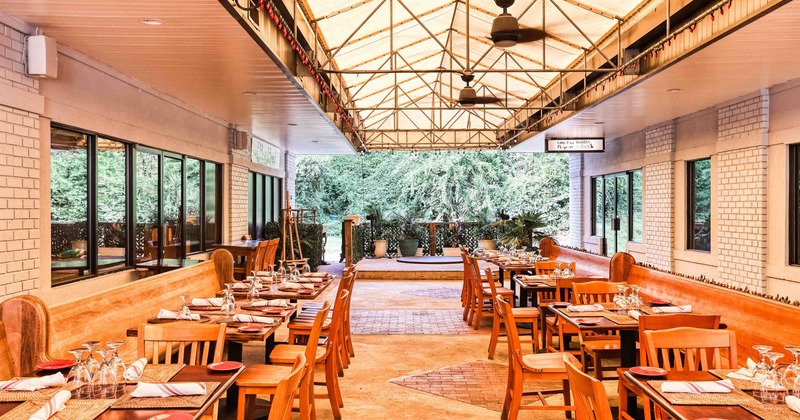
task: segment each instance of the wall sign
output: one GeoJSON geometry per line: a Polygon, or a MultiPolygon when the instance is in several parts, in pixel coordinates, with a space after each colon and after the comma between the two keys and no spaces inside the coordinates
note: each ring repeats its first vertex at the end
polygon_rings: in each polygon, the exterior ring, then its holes
{"type": "Polygon", "coordinates": [[[252,138],[251,161],[262,165],[277,169],[280,169],[280,160],[281,152],[279,148],[263,140],[253,137],[252,138]]]}
{"type": "Polygon", "coordinates": [[[600,138],[547,138],[545,141],[545,152],[552,153],[592,152],[604,152],[604,138],[600,138]]]}

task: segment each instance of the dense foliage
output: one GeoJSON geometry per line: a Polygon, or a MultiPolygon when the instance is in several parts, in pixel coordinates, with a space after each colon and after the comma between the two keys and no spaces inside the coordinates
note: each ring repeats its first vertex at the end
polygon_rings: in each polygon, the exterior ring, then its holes
{"type": "Polygon", "coordinates": [[[492,216],[501,209],[513,216],[530,211],[541,212],[546,233],[555,234],[566,232],[569,225],[569,175],[567,154],[522,154],[488,151],[470,151],[466,152],[391,153],[387,152],[340,156],[305,156],[298,159],[296,197],[298,207],[318,209],[324,222],[329,225],[329,235],[338,232],[343,215],[367,215],[371,206],[379,207],[385,220],[412,212],[417,214],[420,221],[456,221],[479,220],[481,209],[492,216]]]}

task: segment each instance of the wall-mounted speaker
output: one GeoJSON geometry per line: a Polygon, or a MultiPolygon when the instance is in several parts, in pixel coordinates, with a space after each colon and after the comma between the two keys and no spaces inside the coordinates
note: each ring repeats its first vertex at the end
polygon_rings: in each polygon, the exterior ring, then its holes
{"type": "Polygon", "coordinates": [[[235,130],[235,132],[233,144],[233,148],[237,150],[248,150],[249,146],[250,137],[248,133],[244,131],[235,130]]]}
{"type": "Polygon", "coordinates": [[[26,38],[26,58],[25,63],[27,75],[32,77],[57,78],[58,62],[57,44],[54,39],[43,35],[33,35],[26,38]]]}

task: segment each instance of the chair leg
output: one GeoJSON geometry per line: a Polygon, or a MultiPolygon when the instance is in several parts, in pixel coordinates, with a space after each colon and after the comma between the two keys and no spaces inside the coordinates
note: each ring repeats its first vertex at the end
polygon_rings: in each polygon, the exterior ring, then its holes
{"type": "Polygon", "coordinates": [[[287,342],[291,345],[297,344],[295,342],[296,339],[294,331],[290,328],[289,330],[289,334],[287,342]]]}
{"type": "Polygon", "coordinates": [[[493,316],[493,323],[491,336],[489,346],[488,353],[488,357],[491,361],[493,359],[499,339],[500,329],[500,325],[501,321],[499,315],[495,312],[493,316]]]}
{"type": "Polygon", "coordinates": [[[244,389],[240,389],[239,392],[237,404],[237,420],[245,420],[245,409],[246,397],[247,395],[244,389]]]}
{"type": "Polygon", "coordinates": [[[595,378],[601,381],[603,380],[603,376],[602,359],[600,354],[596,353],[592,356],[593,364],[594,364],[595,378]]]}
{"type": "MultiPolygon", "coordinates": [[[[338,420],[341,419],[341,415],[338,392],[338,378],[336,373],[335,360],[326,360],[325,367],[325,381],[329,400],[334,418],[338,420]]],[[[329,358],[333,356],[332,353],[329,358]]]]}
{"type": "MultiPolygon", "coordinates": [[[[562,383],[564,405],[567,406],[573,405],[571,403],[570,392],[569,381],[567,380],[563,380],[562,383]]],[[[567,409],[566,414],[566,418],[572,418],[572,411],[567,409]]]]}
{"type": "MultiPolygon", "coordinates": [[[[501,416],[501,420],[506,420],[509,418],[509,414],[511,406],[511,400],[514,377],[513,368],[509,366],[507,385],[504,398],[504,402],[502,411],[501,416]]],[[[508,356],[511,357],[511,355],[508,356]]]]}
{"type": "Polygon", "coordinates": [[[621,420],[630,418],[628,411],[628,406],[627,402],[628,396],[628,391],[627,387],[623,383],[624,378],[620,378],[618,385],[618,391],[619,399],[618,403],[619,407],[619,417],[621,420]]]}
{"type": "Polygon", "coordinates": [[[518,417],[520,409],[522,397],[522,390],[523,380],[522,375],[515,375],[513,382],[513,386],[511,392],[511,400],[509,412],[508,417],[511,420],[516,420],[518,417]]]}

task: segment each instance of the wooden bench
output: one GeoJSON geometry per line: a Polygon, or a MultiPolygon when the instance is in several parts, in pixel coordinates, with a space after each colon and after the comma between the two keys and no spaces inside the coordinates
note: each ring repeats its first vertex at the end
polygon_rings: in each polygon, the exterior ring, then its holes
{"type": "Polygon", "coordinates": [[[160,308],[177,309],[181,302],[180,296],[205,297],[214,296],[221,288],[214,262],[207,261],[193,266],[156,275],[59,304],[50,307],[51,322],[50,333],[50,353],[53,357],[71,359],[68,350],[80,346],[83,342],[93,340],[103,342],[125,340],[126,344],[120,351],[120,356],[128,362],[136,358],[137,344],[135,339],[126,338],[126,330],[145,322],[149,319],[156,316],[160,308]]]}
{"type": "MultiPolygon", "coordinates": [[[[738,364],[743,366],[748,357],[758,360],[758,353],[752,349],[752,345],[761,344],[772,346],[776,351],[786,354],[783,362],[791,362],[790,353],[784,349],[785,345],[800,345],[800,324],[793,321],[800,318],[800,307],[756,296],[715,285],[634,265],[630,269],[627,282],[642,286],[640,293],[646,299],[653,298],[670,299],[674,305],[683,305],[692,304],[693,312],[721,315],[721,322],[736,332],[737,344],[738,364]]],[[[591,271],[602,271],[608,275],[610,258],[564,248],[552,244],[545,255],[563,260],[574,260],[582,268],[591,271]]]]}

